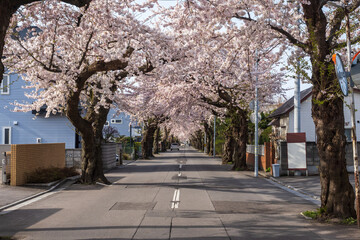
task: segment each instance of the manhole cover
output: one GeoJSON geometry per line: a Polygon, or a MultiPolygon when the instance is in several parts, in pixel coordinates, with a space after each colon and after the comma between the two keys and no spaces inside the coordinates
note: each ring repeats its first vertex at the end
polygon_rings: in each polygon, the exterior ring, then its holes
{"type": "Polygon", "coordinates": [[[157,202],[138,202],[140,203],[132,202],[117,202],[109,209],[112,210],[150,210],[154,208],[157,202]]]}

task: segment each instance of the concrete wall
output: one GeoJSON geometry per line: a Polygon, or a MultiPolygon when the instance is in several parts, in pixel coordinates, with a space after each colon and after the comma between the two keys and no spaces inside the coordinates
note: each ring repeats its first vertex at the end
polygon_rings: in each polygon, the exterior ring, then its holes
{"type": "Polygon", "coordinates": [[[76,148],[78,149],[66,149],[65,152],[65,161],[66,167],[71,168],[69,167],[74,167],[78,169],[81,169],[82,165],[81,155],[82,153],[82,149],[80,148],[76,148]]]}
{"type": "Polygon", "coordinates": [[[24,185],[27,181],[27,175],[37,169],[40,168],[58,167],[61,168],[65,167],[65,143],[56,143],[54,144],[17,144],[11,146],[11,177],[10,184],[13,186],[24,185]]]}
{"type": "MultiPolygon", "coordinates": [[[[104,170],[107,170],[112,168],[116,166],[116,155],[117,153],[120,157],[121,144],[113,143],[107,143],[102,145],[102,157],[104,170]]],[[[81,169],[82,165],[82,158],[81,160],[82,149],[67,149],[65,150],[66,162],[66,167],[77,167],[75,168],[81,169]]]]}
{"type": "Polygon", "coordinates": [[[108,170],[115,167],[116,165],[116,158],[117,144],[115,143],[107,143],[102,145],[102,154],[103,168],[104,170],[108,170]]]}
{"type": "MultiPolygon", "coordinates": [[[[270,143],[266,143],[263,145],[259,145],[259,158],[258,165],[259,169],[264,171],[268,168],[273,166],[270,164],[274,163],[274,153],[273,151],[270,143]]],[[[255,146],[253,145],[247,145],[246,162],[247,166],[251,166],[254,167],[255,165],[255,146]]]]}

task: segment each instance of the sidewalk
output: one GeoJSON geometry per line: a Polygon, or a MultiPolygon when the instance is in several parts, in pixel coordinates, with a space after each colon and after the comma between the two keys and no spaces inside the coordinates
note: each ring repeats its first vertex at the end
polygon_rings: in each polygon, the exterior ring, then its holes
{"type": "Polygon", "coordinates": [[[3,185],[0,184],[0,208],[12,203],[16,202],[22,199],[24,199],[42,192],[46,191],[47,189],[42,188],[26,187],[3,185]]]}
{"type": "MultiPolygon", "coordinates": [[[[17,202],[22,202],[55,189],[63,185],[66,181],[66,178],[63,182],[59,182],[51,186],[42,185],[36,186],[14,186],[4,185],[0,184],[0,212],[5,208],[10,205],[17,204],[17,202]]],[[[123,160],[123,165],[116,166],[119,167],[123,167],[135,161],[136,160],[123,160]]]]}
{"type": "MultiPolygon", "coordinates": [[[[303,193],[312,197],[312,198],[320,200],[321,190],[320,180],[320,176],[319,175],[315,176],[282,176],[277,178],[273,178],[269,173],[269,175],[262,173],[261,174],[261,175],[270,179],[273,181],[278,183],[293,190],[303,193]]],[[[355,187],[354,180],[354,176],[353,174],[349,174],[349,180],[353,187],[355,187]]]]}

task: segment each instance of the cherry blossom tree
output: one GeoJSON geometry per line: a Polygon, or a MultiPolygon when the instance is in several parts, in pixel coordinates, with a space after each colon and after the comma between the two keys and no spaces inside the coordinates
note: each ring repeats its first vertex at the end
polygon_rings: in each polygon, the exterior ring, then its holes
{"type": "MultiPolygon", "coordinates": [[[[304,55],[309,56],[312,69],[311,83],[313,84],[312,101],[312,116],[316,127],[317,145],[320,157],[321,205],[326,210],[326,214],[342,217],[355,216],[354,205],[354,192],[348,178],[345,157],[345,145],[343,107],[343,97],[340,93],[334,72],[334,67],[330,59],[330,55],[345,46],[342,30],[345,24],[345,9],[335,8],[326,4],[330,1],[311,1],[282,1],[278,3],[274,1],[269,2],[255,1],[250,11],[244,8],[234,13],[235,18],[242,20],[251,26],[260,28],[266,37],[276,36],[284,39],[284,43],[293,47],[293,57],[304,55]]],[[[345,1],[348,6],[346,11],[350,14],[358,15],[360,0],[345,1]]],[[[354,36],[358,36],[359,31],[353,31],[354,36]]],[[[358,37],[354,41],[358,41],[358,37]]]]}
{"type": "MultiPolygon", "coordinates": [[[[249,102],[255,99],[255,63],[259,58],[259,68],[264,73],[258,77],[258,85],[260,89],[260,98],[263,102],[272,100],[272,96],[282,91],[281,84],[284,79],[284,75],[279,65],[279,61],[283,50],[278,39],[264,39],[260,36],[252,34],[253,30],[243,26],[236,26],[222,15],[217,18],[218,13],[213,16],[208,11],[214,11],[209,7],[205,9],[201,6],[212,5],[207,1],[189,1],[179,4],[171,9],[162,9],[158,11],[164,16],[162,20],[165,28],[172,32],[184,59],[175,63],[174,71],[168,71],[168,76],[162,76],[166,78],[189,84],[192,90],[187,93],[212,108],[213,114],[230,119],[228,131],[226,135],[224,162],[235,160],[234,168],[246,169],[246,146],[248,138],[247,133],[247,124],[249,112],[249,102]],[[209,20],[209,15],[215,18],[209,20]],[[258,48],[258,56],[255,55],[258,48]]],[[[210,135],[208,124],[204,122],[205,131],[210,135]]],[[[208,142],[207,146],[213,145],[208,142]]]]}
{"type": "MultiPolygon", "coordinates": [[[[174,7],[169,19],[176,19],[178,30],[184,26],[191,31],[190,24],[199,37],[193,39],[200,42],[208,33],[210,29],[216,28],[219,33],[223,32],[236,33],[239,37],[244,36],[249,40],[239,41],[239,45],[247,44],[254,49],[261,49],[261,41],[278,41],[278,46],[275,51],[280,48],[279,54],[285,51],[289,56],[289,61],[293,62],[298,58],[309,57],[311,65],[311,81],[313,85],[312,100],[312,116],[316,127],[317,145],[320,157],[321,205],[326,210],[326,214],[333,216],[346,217],[355,216],[354,205],[354,192],[349,182],[346,168],[345,155],[345,146],[343,107],[343,97],[340,93],[330,56],[336,51],[341,51],[345,46],[344,38],[345,17],[345,11],[352,16],[354,26],[358,23],[360,0],[343,1],[347,9],[336,8],[328,4],[329,0],[300,0],[296,1],[282,0],[278,1],[246,0],[237,1],[233,0],[227,1],[216,0],[212,1],[200,0],[190,0],[174,7]],[[192,16],[194,20],[189,23],[187,16],[192,16]]],[[[359,29],[354,27],[352,33],[354,44],[359,40],[359,29]]]]}
{"type": "MultiPolygon", "coordinates": [[[[4,71],[4,66],[2,62],[4,45],[5,45],[5,36],[13,15],[17,11],[23,6],[24,6],[38,2],[40,1],[38,0],[2,0],[4,1],[0,1],[0,84],[1,82],[3,77],[4,71]]],[[[82,7],[89,4],[91,0],[63,0],[63,2],[79,7],[82,7]]]]}
{"type": "Polygon", "coordinates": [[[140,5],[135,2],[93,0],[86,8],[76,8],[57,1],[47,1],[43,3],[34,4],[22,10],[21,14],[16,14],[13,20],[19,31],[26,29],[30,37],[24,39],[17,34],[9,31],[8,43],[6,51],[6,64],[10,70],[20,74],[27,83],[26,87],[34,90],[26,95],[35,101],[30,104],[17,103],[17,111],[38,110],[46,104],[47,110],[47,118],[51,113],[64,112],[82,137],[82,181],[87,184],[100,180],[108,184],[102,170],[101,152],[102,132],[110,106],[126,106],[124,99],[136,91],[134,83],[136,77],[152,70],[160,64],[159,58],[165,59],[162,50],[167,39],[156,31],[144,25],[133,16],[149,3],[140,5]],[[41,31],[33,32],[30,26],[35,22],[41,31]]]}

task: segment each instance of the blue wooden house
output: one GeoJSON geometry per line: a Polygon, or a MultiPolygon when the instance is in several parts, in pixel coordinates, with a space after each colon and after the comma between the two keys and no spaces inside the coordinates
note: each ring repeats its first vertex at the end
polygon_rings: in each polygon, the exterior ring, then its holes
{"type": "MultiPolygon", "coordinates": [[[[26,83],[16,74],[5,75],[0,87],[0,144],[22,144],[45,143],[65,143],[67,148],[79,148],[81,145],[81,139],[76,133],[75,129],[66,116],[61,114],[51,115],[49,118],[45,118],[45,113],[41,114],[41,111],[35,119],[36,111],[24,112],[13,112],[14,106],[10,104],[16,100],[21,103],[23,101],[27,102],[32,101],[24,95],[26,90],[22,87],[26,83]]],[[[108,118],[107,125],[114,127],[117,129],[120,135],[129,136],[130,132],[130,117],[124,114],[117,115],[115,110],[111,108],[108,118]]]]}

